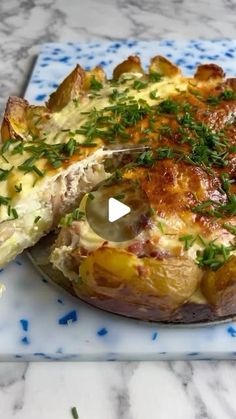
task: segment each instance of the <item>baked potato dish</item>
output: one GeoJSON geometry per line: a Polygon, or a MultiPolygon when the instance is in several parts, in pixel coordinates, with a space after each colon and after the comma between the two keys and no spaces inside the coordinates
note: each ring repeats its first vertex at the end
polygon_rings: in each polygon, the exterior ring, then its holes
{"type": "Polygon", "coordinates": [[[130,57],[114,69],[113,78],[108,81],[101,67],[87,72],[78,65],[51,96],[45,106],[31,106],[23,99],[9,98],[2,125],[2,143],[0,165],[0,216],[1,220],[0,265],[2,266],[27,247],[31,246],[59,224],[58,236],[51,250],[50,261],[55,270],[62,272],[74,295],[96,306],[112,312],[144,320],[172,322],[191,322],[220,319],[236,314],[236,260],[236,191],[235,182],[236,160],[236,79],[225,79],[223,70],[215,64],[199,65],[193,78],[184,77],[178,67],[163,57],[157,56],[152,59],[147,73],[145,72],[138,57],[130,57]],[[117,243],[98,236],[89,225],[85,209],[92,190],[96,185],[111,177],[121,183],[127,180],[134,181],[146,192],[151,208],[148,221],[142,231],[135,238],[117,243]],[[143,149],[138,153],[126,153],[121,151],[136,146],[143,149]]]}

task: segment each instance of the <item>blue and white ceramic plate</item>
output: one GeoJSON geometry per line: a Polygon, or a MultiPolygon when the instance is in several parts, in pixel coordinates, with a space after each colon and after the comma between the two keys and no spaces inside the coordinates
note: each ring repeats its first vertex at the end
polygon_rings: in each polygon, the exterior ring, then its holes
{"type": "MultiPolygon", "coordinates": [[[[0,281],[6,285],[6,291],[1,298],[0,309],[0,360],[48,360],[62,359],[75,360],[127,360],[236,358],[236,323],[230,323],[205,327],[187,328],[165,327],[122,318],[96,309],[72,297],[61,289],[54,287],[40,274],[35,269],[26,256],[22,255],[0,272],[0,281]]],[[[139,55],[146,66],[153,55],[161,54],[178,64],[186,75],[192,73],[198,63],[215,62],[222,66],[227,74],[231,76],[236,75],[236,40],[198,41],[158,41],[149,42],[129,40],[125,41],[79,44],[81,43],[45,44],[38,58],[26,92],[26,97],[30,102],[38,104],[43,102],[77,63],[86,68],[90,68],[99,65],[103,66],[109,77],[115,65],[130,55],[139,55]]]]}

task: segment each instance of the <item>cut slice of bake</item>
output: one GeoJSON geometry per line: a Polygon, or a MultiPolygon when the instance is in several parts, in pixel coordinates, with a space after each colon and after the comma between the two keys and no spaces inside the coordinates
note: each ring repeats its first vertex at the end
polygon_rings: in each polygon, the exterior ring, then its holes
{"type": "Polygon", "coordinates": [[[52,252],[50,260],[72,283],[75,294],[94,305],[122,315],[148,320],[175,321],[189,322],[226,317],[236,313],[236,247],[235,243],[236,225],[236,189],[235,184],[236,156],[236,79],[224,79],[223,70],[215,65],[200,65],[193,78],[184,78],[178,69],[163,58],[153,58],[147,76],[140,67],[137,73],[137,59],[132,58],[115,68],[113,82],[107,82],[109,103],[104,107],[91,110],[82,132],[87,136],[91,128],[95,131],[93,139],[104,137],[104,141],[124,141],[144,144],[149,147],[125,166],[119,174],[118,179],[131,179],[137,182],[147,194],[152,209],[148,226],[134,239],[119,244],[102,239],[92,231],[84,213],[86,195],[77,211],[66,217],[52,252]],[[74,214],[84,214],[76,220],[74,214]],[[129,63],[132,70],[128,73],[129,63]]]}
{"type": "Polygon", "coordinates": [[[113,88],[107,85],[105,74],[102,69],[98,68],[86,72],[78,64],[73,71],[50,97],[45,106],[30,106],[26,100],[11,96],[8,101],[1,129],[2,145],[0,151],[0,266],[3,266],[26,248],[33,245],[43,236],[55,227],[60,217],[77,206],[83,194],[89,190],[100,181],[105,179],[108,174],[104,168],[104,160],[113,153],[110,142],[101,137],[95,140],[92,121],[88,121],[88,114],[92,112],[96,120],[96,108],[102,108],[109,104],[108,91],[112,92],[113,88]]]}

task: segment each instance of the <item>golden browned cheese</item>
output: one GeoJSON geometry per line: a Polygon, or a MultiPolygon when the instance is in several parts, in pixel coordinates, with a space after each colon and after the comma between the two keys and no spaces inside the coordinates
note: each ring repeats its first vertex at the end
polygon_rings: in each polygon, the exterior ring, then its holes
{"type": "Polygon", "coordinates": [[[150,204],[156,211],[158,215],[164,219],[176,215],[184,221],[189,231],[192,227],[198,225],[198,231],[206,235],[215,228],[219,227],[220,220],[215,220],[210,217],[192,213],[191,208],[200,201],[204,201],[211,199],[222,203],[226,201],[226,195],[219,192],[220,182],[216,176],[212,177],[205,172],[199,167],[188,165],[182,162],[175,162],[172,160],[166,160],[156,163],[152,168],[139,168],[135,170],[129,170],[125,175],[126,178],[137,179],[141,182],[142,188],[146,191],[150,204]]]}

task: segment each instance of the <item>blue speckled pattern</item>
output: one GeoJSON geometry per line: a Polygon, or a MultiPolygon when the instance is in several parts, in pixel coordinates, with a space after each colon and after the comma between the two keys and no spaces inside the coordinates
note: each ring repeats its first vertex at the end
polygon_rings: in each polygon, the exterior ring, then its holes
{"type": "Polygon", "coordinates": [[[151,42],[127,40],[128,41],[119,41],[98,43],[98,42],[83,44],[78,43],[56,44],[45,44],[39,57],[28,88],[26,92],[26,97],[32,102],[39,103],[45,100],[50,92],[54,90],[58,84],[78,62],[86,70],[98,65],[103,67],[110,77],[114,66],[119,63],[128,56],[134,54],[139,55],[146,67],[151,57],[158,54],[163,55],[173,61],[182,68],[185,74],[191,74],[198,64],[204,62],[214,62],[222,65],[226,73],[232,75],[236,75],[236,40],[230,40],[202,41],[197,40],[183,41],[164,40],[151,42]]]}
{"type": "MultiPolygon", "coordinates": [[[[223,324],[218,326],[181,328],[162,326],[126,319],[97,310],[74,298],[62,290],[51,284],[34,269],[27,257],[23,255],[11,263],[4,269],[0,269],[0,281],[6,285],[7,290],[3,295],[1,301],[0,332],[0,360],[104,360],[193,359],[236,358],[236,324],[223,324]]],[[[44,44],[25,95],[29,101],[38,104],[44,101],[49,94],[77,63],[86,68],[90,68],[96,65],[102,65],[110,76],[114,66],[129,55],[138,53],[147,67],[150,57],[158,54],[164,55],[178,64],[186,74],[191,74],[197,63],[214,61],[222,66],[227,74],[232,76],[236,75],[236,40],[200,41],[158,41],[149,42],[128,40],[112,42],[80,44],[44,44]]]]}

